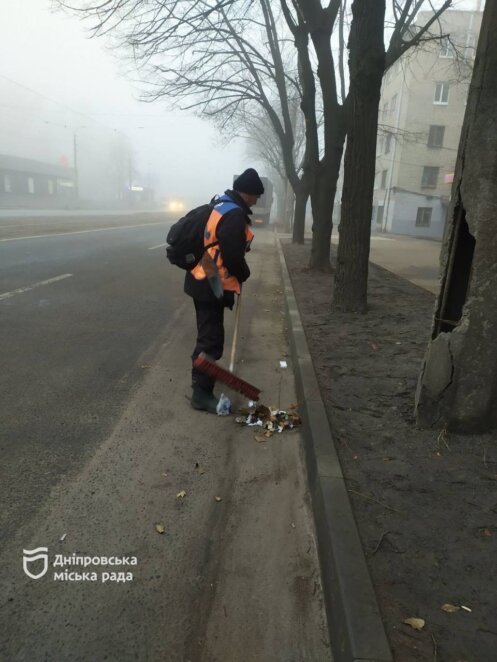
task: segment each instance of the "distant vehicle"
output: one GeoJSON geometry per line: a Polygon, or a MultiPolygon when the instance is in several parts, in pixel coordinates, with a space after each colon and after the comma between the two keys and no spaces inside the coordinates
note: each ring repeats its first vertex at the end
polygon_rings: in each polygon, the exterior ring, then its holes
{"type": "MultiPolygon", "coordinates": [[[[265,192],[259,199],[256,205],[252,208],[253,216],[252,216],[254,224],[264,225],[268,225],[270,221],[270,215],[273,198],[273,186],[271,181],[266,177],[261,177],[265,192]]],[[[233,181],[239,176],[234,174],[233,181]]]]}
{"type": "Polygon", "coordinates": [[[180,212],[185,210],[185,205],[183,201],[176,199],[174,200],[170,200],[167,204],[166,209],[167,207],[167,211],[174,212],[180,212]]]}

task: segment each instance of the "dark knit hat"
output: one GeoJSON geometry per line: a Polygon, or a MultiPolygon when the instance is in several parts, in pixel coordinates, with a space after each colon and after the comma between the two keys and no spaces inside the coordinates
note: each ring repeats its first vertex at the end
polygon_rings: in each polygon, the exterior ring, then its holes
{"type": "Polygon", "coordinates": [[[264,186],[256,170],[252,168],[248,168],[234,180],[233,185],[234,190],[242,193],[258,195],[262,195],[264,192],[264,186]]]}

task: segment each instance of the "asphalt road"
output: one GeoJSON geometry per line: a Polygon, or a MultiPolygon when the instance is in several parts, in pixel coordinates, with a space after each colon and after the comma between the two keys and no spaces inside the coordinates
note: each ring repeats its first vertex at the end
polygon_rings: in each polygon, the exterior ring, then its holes
{"type": "Polygon", "coordinates": [[[0,347],[2,370],[0,376],[3,412],[0,441],[2,464],[0,528],[7,533],[0,542],[1,547],[22,520],[36,510],[40,501],[32,495],[43,495],[67,472],[75,468],[108,432],[131,388],[144,374],[138,357],[153,345],[160,331],[184,301],[179,287],[167,285],[172,275],[166,267],[164,248],[148,249],[165,241],[167,223],[165,217],[140,217],[125,218],[58,221],[40,219],[34,226],[25,221],[17,224],[4,221],[0,223],[0,347]]]}
{"type": "MultiPolygon", "coordinates": [[[[192,305],[182,292],[182,273],[167,266],[163,245],[170,218],[154,215],[120,217],[7,219],[0,220],[0,386],[2,394],[1,441],[0,660],[133,660],[265,662],[330,659],[314,535],[299,431],[287,432],[258,444],[252,428],[234,426],[233,420],[192,411],[188,402],[190,378],[187,360],[194,340],[192,305]],[[48,573],[36,580],[23,573],[22,551],[48,547],[48,573]],[[138,565],[100,566],[100,557],[136,559],[138,565]],[[72,564],[85,557],[92,561],[88,567],[72,564]],[[51,566],[62,554],[67,565],[51,566]]],[[[244,378],[263,388],[269,404],[283,407],[295,401],[292,370],[280,368],[279,360],[287,354],[278,259],[270,231],[258,231],[250,259],[252,272],[244,297],[238,367],[244,378]]],[[[43,558],[26,567],[43,571],[43,558]]],[[[232,316],[227,315],[227,334],[230,338],[232,316]]]]}

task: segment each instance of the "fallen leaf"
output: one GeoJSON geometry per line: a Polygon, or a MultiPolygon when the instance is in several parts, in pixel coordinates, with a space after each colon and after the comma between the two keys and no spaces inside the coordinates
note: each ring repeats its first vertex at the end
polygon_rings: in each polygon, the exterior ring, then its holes
{"type": "Polygon", "coordinates": [[[160,534],[164,534],[165,532],[165,528],[163,524],[162,523],[158,523],[156,524],[155,525],[155,530],[160,534]]]}
{"type": "Polygon", "coordinates": [[[377,351],[378,350],[378,346],[374,343],[373,342],[369,344],[371,345],[371,346],[374,351],[377,351]]]}
{"type": "Polygon", "coordinates": [[[484,528],[483,531],[483,535],[484,535],[488,537],[494,536],[491,530],[487,528],[484,528]]]}
{"type": "Polygon", "coordinates": [[[405,619],[401,622],[408,625],[414,629],[420,631],[422,630],[425,625],[425,620],[418,618],[414,617],[410,617],[410,618],[405,619]]]}
{"type": "Polygon", "coordinates": [[[215,496],[215,501],[217,502],[221,502],[222,500],[223,499],[219,496],[215,496]]]}
{"type": "Polygon", "coordinates": [[[148,364],[142,364],[141,367],[143,369],[148,369],[152,368],[152,365],[148,364]]]}
{"type": "Polygon", "coordinates": [[[445,603],[447,604],[442,605],[441,609],[446,612],[449,613],[454,613],[460,610],[460,607],[458,606],[453,605],[449,603],[445,603]]]}
{"type": "Polygon", "coordinates": [[[257,435],[254,437],[255,441],[259,442],[265,442],[267,441],[267,437],[262,435],[257,435]]]}
{"type": "Polygon", "coordinates": [[[162,473],[163,478],[164,477],[167,477],[169,475],[166,473],[162,473]]]}
{"type": "Polygon", "coordinates": [[[182,490],[176,495],[176,498],[184,498],[186,495],[186,491],[182,490]]]}

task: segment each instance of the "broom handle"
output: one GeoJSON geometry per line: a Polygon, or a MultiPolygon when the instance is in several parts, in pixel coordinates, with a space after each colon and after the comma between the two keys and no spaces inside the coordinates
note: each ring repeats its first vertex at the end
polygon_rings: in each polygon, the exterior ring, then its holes
{"type": "Polygon", "coordinates": [[[233,372],[234,368],[236,347],[237,341],[239,322],[240,317],[241,299],[241,291],[237,298],[234,329],[232,345],[230,362],[229,371],[233,372]]]}

